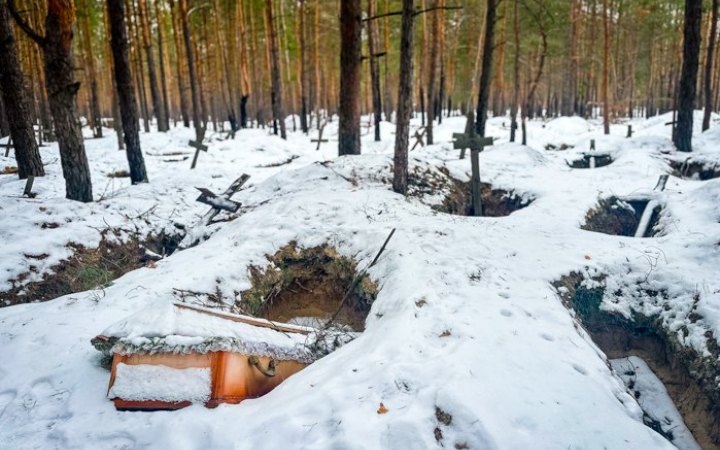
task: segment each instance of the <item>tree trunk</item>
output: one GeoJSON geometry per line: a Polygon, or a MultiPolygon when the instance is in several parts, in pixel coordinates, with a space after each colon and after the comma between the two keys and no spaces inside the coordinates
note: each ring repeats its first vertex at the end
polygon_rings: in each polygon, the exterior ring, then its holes
{"type": "Polygon", "coordinates": [[[359,100],[361,81],[361,31],[362,27],[361,20],[362,13],[360,0],[340,0],[340,23],[341,43],[340,66],[339,113],[339,155],[356,155],[361,153],[360,136],[360,104],[359,100]]]}
{"type": "Polygon", "coordinates": [[[306,53],[306,37],[307,33],[306,20],[306,0],[300,0],[299,12],[300,16],[300,75],[301,79],[300,84],[301,107],[300,116],[300,123],[302,132],[307,134],[309,130],[307,117],[308,113],[308,101],[307,97],[308,83],[308,79],[306,53]]]}
{"type": "Polygon", "coordinates": [[[125,7],[124,0],[107,0],[107,4],[110,23],[111,43],[114,65],[114,75],[124,135],[124,139],[129,166],[131,182],[135,184],[148,181],[144,160],[140,146],[138,114],[132,82],[132,77],[129,59],[129,47],[127,31],[125,24],[125,7]]]}
{"type": "Polygon", "coordinates": [[[485,127],[487,118],[489,91],[492,75],[492,70],[494,27],[497,7],[499,0],[488,0],[487,7],[485,25],[485,35],[483,44],[482,71],[480,81],[477,108],[476,117],[476,134],[480,136],[485,136],[485,127]]]}
{"type": "Polygon", "coordinates": [[[166,62],[163,33],[163,23],[161,11],[158,0],[155,3],[155,12],[157,23],[157,36],[158,54],[160,66],[160,86],[162,94],[163,113],[167,124],[169,130],[170,110],[170,105],[167,82],[166,71],[166,62]]]}
{"type": "Polygon", "coordinates": [[[190,33],[188,21],[188,13],[187,0],[179,0],[179,11],[185,48],[191,91],[192,101],[193,125],[196,131],[196,137],[199,138],[204,135],[203,125],[201,119],[201,104],[199,88],[198,84],[197,71],[195,64],[194,49],[190,33]]]}
{"type": "Polygon", "coordinates": [[[267,33],[268,33],[270,51],[271,55],[271,104],[273,116],[273,122],[274,134],[278,135],[278,126],[279,128],[279,133],[282,139],[286,139],[285,116],[283,106],[283,95],[281,81],[281,73],[278,50],[277,33],[273,13],[273,0],[266,0],[267,33]]]}
{"type": "Polygon", "coordinates": [[[157,78],[151,38],[147,4],[147,0],[138,0],[138,10],[142,35],[142,43],[145,50],[148,72],[150,88],[151,98],[153,106],[153,113],[157,122],[158,131],[163,132],[167,132],[169,128],[168,120],[165,113],[157,78]]]}
{"type": "Polygon", "coordinates": [[[178,92],[180,104],[180,110],[184,128],[190,128],[190,121],[187,102],[187,89],[185,83],[182,60],[183,48],[178,30],[183,28],[180,24],[176,16],[174,4],[173,0],[170,0],[170,5],[174,43],[175,49],[176,75],[178,86],[178,92]]]}
{"type": "MultiPolygon", "coordinates": [[[[368,22],[368,41],[370,68],[372,91],[372,99],[374,118],[374,138],[378,143],[381,139],[381,133],[380,126],[382,118],[382,108],[381,91],[379,59],[375,56],[376,52],[377,38],[377,27],[374,19],[368,22]]],[[[375,0],[368,0],[368,16],[373,17],[376,13],[375,0]]]]}
{"type": "Polygon", "coordinates": [[[610,53],[610,39],[609,16],[611,12],[608,6],[608,0],[603,0],[603,22],[604,46],[602,91],[603,101],[603,114],[604,134],[609,135],[610,133],[610,100],[609,87],[610,53]]]}
{"type": "Polygon", "coordinates": [[[685,0],[685,17],[683,47],[683,53],[682,72],[679,84],[678,97],[678,110],[677,125],[674,137],[674,143],[679,151],[688,152],[692,151],[693,117],[700,49],[702,12],[702,0],[685,0]]]}
{"type": "Polygon", "coordinates": [[[66,198],[87,203],[93,201],[91,177],[83,140],[81,126],[76,109],[76,99],[80,84],[74,79],[73,46],[73,30],[76,11],[74,0],[49,0],[45,23],[46,36],[41,37],[30,28],[16,11],[12,12],[14,18],[27,34],[42,47],[45,72],[45,81],[48,98],[58,140],[62,168],[66,186],[66,198]]]}
{"type": "Polygon", "coordinates": [[[97,73],[92,47],[92,37],[90,23],[90,0],[85,0],[83,5],[85,10],[81,16],[82,22],[83,42],[84,46],[83,50],[87,66],[87,71],[90,84],[90,125],[96,138],[102,138],[102,129],[100,105],[98,90],[97,73]]]}
{"type": "Polygon", "coordinates": [[[705,92],[704,113],[702,126],[702,130],[705,131],[710,128],[710,121],[713,103],[712,77],[713,71],[713,58],[714,54],[717,30],[718,8],[720,1],[718,0],[712,0],[711,19],[710,30],[707,49],[706,63],[704,77],[704,88],[705,92]]]}
{"type": "Polygon", "coordinates": [[[513,79],[513,95],[510,113],[511,117],[511,121],[510,142],[515,142],[518,125],[517,119],[520,89],[520,40],[519,17],[519,4],[521,0],[514,0],[513,18],[514,56],[513,79]]]}
{"type": "MultiPolygon", "coordinates": [[[[427,115],[426,138],[427,145],[431,145],[434,143],[433,128],[435,115],[437,110],[436,101],[436,79],[439,51],[439,12],[435,10],[432,14],[430,35],[431,43],[429,58],[427,93],[427,99],[426,103],[427,109],[427,115]]],[[[440,0],[435,0],[431,7],[440,7],[440,0]]]]}
{"type": "Polygon", "coordinates": [[[33,130],[32,117],[27,89],[24,83],[24,77],[21,67],[15,38],[10,21],[11,20],[4,2],[0,2],[0,54],[3,55],[3,60],[0,64],[0,84],[2,88],[0,95],[11,138],[13,142],[20,180],[31,176],[41,176],[45,175],[43,165],[33,130]]]}
{"type": "MultiPolygon", "coordinates": [[[[1,89],[0,92],[0,137],[4,137],[10,135],[10,128],[6,113],[6,111],[2,97],[3,97],[1,89]]],[[[31,123],[32,125],[32,120],[31,123]]]]}
{"type": "Polygon", "coordinates": [[[408,161],[409,127],[412,111],[413,89],[412,85],[413,67],[413,54],[414,0],[403,0],[402,9],[402,19],[400,43],[400,62],[397,104],[396,133],[394,152],[393,179],[393,191],[405,195],[407,191],[408,179],[408,161]]]}

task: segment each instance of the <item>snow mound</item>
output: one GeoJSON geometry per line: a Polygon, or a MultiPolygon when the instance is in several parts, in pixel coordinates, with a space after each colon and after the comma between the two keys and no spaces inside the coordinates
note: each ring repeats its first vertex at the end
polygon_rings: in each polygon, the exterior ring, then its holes
{"type": "Polygon", "coordinates": [[[209,400],[211,393],[211,379],[210,368],[192,368],[178,369],[160,365],[130,365],[121,363],[116,366],[116,374],[114,383],[108,394],[108,398],[118,398],[131,401],[153,401],[176,402],[189,401],[193,403],[204,403],[209,400]]]}

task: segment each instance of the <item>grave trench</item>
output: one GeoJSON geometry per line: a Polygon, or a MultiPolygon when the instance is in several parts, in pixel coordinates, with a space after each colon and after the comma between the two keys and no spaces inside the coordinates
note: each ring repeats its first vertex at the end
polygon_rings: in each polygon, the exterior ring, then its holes
{"type": "MultiPolygon", "coordinates": [[[[595,207],[587,212],[582,229],[611,235],[634,237],[650,200],[651,199],[624,199],[614,196],[604,199],[600,199],[595,207]]],[[[658,225],[663,212],[663,206],[659,204],[654,207],[645,231],[642,237],[653,237],[658,235],[663,231],[658,225]]]]}
{"type": "MultiPolygon", "coordinates": [[[[482,217],[503,217],[508,216],[512,213],[528,206],[534,201],[533,197],[523,196],[512,190],[496,189],[489,183],[481,183],[481,194],[483,210],[482,217]]],[[[471,183],[461,181],[449,177],[449,182],[445,186],[448,192],[440,205],[433,205],[432,208],[436,211],[454,215],[467,216],[474,216],[471,188],[471,183]]]]}
{"type": "MultiPolygon", "coordinates": [[[[715,381],[720,374],[720,349],[711,332],[707,343],[713,356],[705,356],[681,344],[676,334],[664,328],[659,318],[636,314],[629,320],[620,315],[601,310],[600,306],[606,289],[601,283],[596,287],[586,287],[583,283],[585,277],[573,271],[552,283],[566,308],[575,311],[577,319],[595,343],[609,359],[615,359],[636,356],[644,360],[664,386],[687,427],[702,449],[720,449],[720,388],[715,381]]],[[[663,429],[662,424],[644,412],[643,422],[672,442],[672,428],[663,429]]],[[[664,296],[664,292],[644,291],[648,296],[664,296]]],[[[594,281],[602,281],[602,276],[594,281]]]]}
{"type": "Polygon", "coordinates": [[[694,179],[702,181],[718,178],[720,178],[720,163],[708,163],[689,159],[684,161],[672,160],[668,161],[673,170],[673,175],[685,179],[694,179]]]}
{"type": "MultiPolygon", "coordinates": [[[[353,258],[340,255],[335,248],[327,244],[309,248],[299,247],[296,242],[290,242],[272,255],[266,255],[269,265],[248,267],[252,287],[239,293],[235,306],[240,312],[278,322],[291,323],[319,328],[324,326],[338,310],[341,301],[359,275],[357,263],[353,258]]],[[[352,332],[364,332],[366,318],[378,292],[378,285],[365,273],[350,293],[333,321],[334,328],[341,328],[352,332]]]]}
{"type": "Polygon", "coordinates": [[[572,168],[577,169],[591,169],[591,158],[595,158],[595,163],[594,167],[597,168],[606,166],[612,164],[614,160],[611,155],[599,153],[595,155],[584,154],[582,158],[576,160],[570,161],[566,161],[568,165],[572,168]]]}

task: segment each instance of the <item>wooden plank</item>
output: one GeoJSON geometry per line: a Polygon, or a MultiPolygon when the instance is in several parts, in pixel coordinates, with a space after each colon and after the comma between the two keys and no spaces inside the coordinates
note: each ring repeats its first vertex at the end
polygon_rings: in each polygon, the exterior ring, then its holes
{"type": "Polygon", "coordinates": [[[185,309],[235,322],[242,323],[258,327],[272,329],[277,331],[307,335],[315,330],[308,327],[295,326],[290,324],[275,323],[266,319],[254,318],[247,316],[242,316],[229,313],[211,310],[187,304],[174,303],[174,306],[181,309],[185,309]]]}

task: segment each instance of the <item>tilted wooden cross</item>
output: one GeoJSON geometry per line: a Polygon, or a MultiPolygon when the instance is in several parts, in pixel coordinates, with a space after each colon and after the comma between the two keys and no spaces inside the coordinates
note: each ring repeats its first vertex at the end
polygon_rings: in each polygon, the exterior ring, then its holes
{"type": "Polygon", "coordinates": [[[317,151],[319,151],[321,144],[329,142],[328,138],[327,140],[322,138],[325,127],[327,123],[327,120],[320,125],[318,132],[318,138],[316,139],[311,139],[311,142],[317,142],[316,152],[317,151]]]}
{"type": "Polygon", "coordinates": [[[423,140],[427,131],[426,127],[422,126],[416,130],[414,136],[416,140],[416,141],[411,150],[412,151],[419,145],[423,147],[425,146],[424,140],[423,140]]]}
{"type": "Polygon", "coordinates": [[[0,147],[4,147],[6,149],[5,152],[5,157],[9,157],[9,153],[12,147],[13,148],[14,147],[12,143],[12,136],[8,137],[8,142],[5,144],[0,144],[0,147]]]}
{"type": "Polygon", "coordinates": [[[197,188],[202,194],[195,200],[211,206],[211,210],[206,213],[202,220],[204,224],[209,224],[221,210],[224,210],[233,213],[238,211],[242,204],[229,199],[247,182],[250,177],[248,174],[243,174],[233,182],[221,195],[217,195],[205,188],[197,188]]]}
{"type": "Polygon", "coordinates": [[[461,160],[464,156],[464,152],[467,147],[471,150],[471,161],[472,173],[471,188],[473,208],[473,216],[482,216],[481,183],[479,168],[479,152],[483,150],[485,146],[491,146],[494,142],[493,138],[478,136],[473,133],[469,134],[459,133],[453,133],[453,137],[454,141],[453,145],[454,149],[461,149],[461,160]]]}
{"type": "Polygon", "coordinates": [[[202,141],[204,137],[205,132],[205,128],[196,128],[196,140],[190,140],[188,145],[196,149],[191,166],[191,169],[194,169],[196,166],[199,153],[201,151],[207,152],[208,148],[207,146],[202,144],[202,141]]]}

